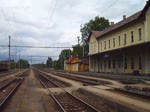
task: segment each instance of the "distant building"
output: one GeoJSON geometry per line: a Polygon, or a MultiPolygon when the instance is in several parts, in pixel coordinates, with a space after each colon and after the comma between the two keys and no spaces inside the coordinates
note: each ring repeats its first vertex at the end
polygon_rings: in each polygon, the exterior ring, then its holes
{"type": "Polygon", "coordinates": [[[150,46],[150,0],[149,0],[142,11],[140,11],[131,16],[127,18],[124,14],[123,19],[123,20],[115,24],[111,24],[111,26],[102,31],[91,31],[91,32],[88,38],[89,48],[89,66],[90,64],[89,70],[95,72],[109,73],[120,74],[150,74],[150,50],[149,52],[150,46]]]}
{"type": "Polygon", "coordinates": [[[76,57],[70,57],[69,59],[64,62],[64,70],[71,71],[78,71],[79,69],[79,65],[80,63],[78,58],[76,57]]]}
{"type": "Polygon", "coordinates": [[[70,57],[69,59],[64,61],[64,70],[71,71],[85,71],[89,70],[89,62],[87,58],[82,58],[84,59],[80,60],[76,57],[70,57]]]}

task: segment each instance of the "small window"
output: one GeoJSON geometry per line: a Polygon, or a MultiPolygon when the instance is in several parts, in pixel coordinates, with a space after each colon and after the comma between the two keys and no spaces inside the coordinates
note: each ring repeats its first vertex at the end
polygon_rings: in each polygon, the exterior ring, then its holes
{"type": "Polygon", "coordinates": [[[142,40],[142,31],[140,27],[138,30],[139,40],[142,40]]]}
{"type": "Polygon", "coordinates": [[[106,49],[106,41],[104,41],[104,49],[106,49]]]}
{"type": "Polygon", "coordinates": [[[101,43],[101,51],[102,49],[102,41],[101,43]]]}
{"type": "Polygon", "coordinates": [[[101,64],[100,63],[101,66],[101,70],[103,65],[102,63],[102,61],[101,64]]]}
{"type": "Polygon", "coordinates": [[[111,60],[109,58],[108,63],[108,68],[111,69],[111,60]]]}
{"type": "Polygon", "coordinates": [[[104,66],[105,70],[107,67],[107,63],[108,62],[104,61],[104,66]]]}
{"type": "Polygon", "coordinates": [[[113,68],[115,68],[116,67],[115,60],[114,58],[113,60],[113,68]]]}
{"type": "Polygon", "coordinates": [[[110,39],[109,41],[109,49],[110,47],[110,39]]]}
{"type": "Polygon", "coordinates": [[[135,32],[131,31],[131,42],[134,42],[134,33],[135,32]]]}
{"type": "Polygon", "coordinates": [[[94,50],[96,53],[96,42],[94,45],[94,50]]]}
{"type": "Polygon", "coordinates": [[[120,47],[120,36],[118,36],[118,44],[120,47]]]}
{"type": "Polygon", "coordinates": [[[131,57],[131,69],[134,69],[134,57],[131,57]]]}
{"type": "Polygon", "coordinates": [[[122,57],[119,57],[118,60],[118,68],[121,68],[122,57]]]}
{"type": "Polygon", "coordinates": [[[124,34],[124,45],[127,44],[127,36],[128,35],[124,34]]]}
{"type": "Polygon", "coordinates": [[[139,69],[142,69],[142,59],[140,55],[139,58],[139,69]]]}
{"type": "Polygon", "coordinates": [[[93,63],[95,62],[91,61],[91,69],[93,69],[93,63]]]}
{"type": "Polygon", "coordinates": [[[124,61],[124,68],[127,69],[127,58],[125,56],[124,61]]]}
{"type": "Polygon", "coordinates": [[[115,38],[113,38],[113,47],[115,47],[115,38]]]}

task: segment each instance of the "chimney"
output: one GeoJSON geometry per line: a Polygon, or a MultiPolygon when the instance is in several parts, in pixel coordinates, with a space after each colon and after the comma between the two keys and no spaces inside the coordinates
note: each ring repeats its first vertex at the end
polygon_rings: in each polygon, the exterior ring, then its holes
{"type": "Polygon", "coordinates": [[[111,27],[113,24],[114,26],[114,22],[110,22],[111,27]]]}
{"type": "Polygon", "coordinates": [[[123,20],[125,20],[126,19],[126,15],[123,15],[123,20]]]}

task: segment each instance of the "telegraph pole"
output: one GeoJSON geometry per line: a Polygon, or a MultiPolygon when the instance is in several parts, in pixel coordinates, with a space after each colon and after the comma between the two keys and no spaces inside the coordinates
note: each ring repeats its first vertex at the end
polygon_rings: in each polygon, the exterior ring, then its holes
{"type": "Polygon", "coordinates": [[[79,57],[79,45],[80,37],[78,35],[77,39],[78,37],[78,59],[79,57]]]}
{"type": "Polygon", "coordinates": [[[20,70],[20,64],[21,66],[20,60],[21,62],[20,57],[20,50],[19,53],[19,72],[20,70]]]}
{"type": "MultiPolygon", "coordinates": [[[[84,56],[84,36],[82,34],[82,38],[83,46],[83,58],[84,56]]],[[[82,23],[80,27],[81,27],[82,30],[82,23]]]]}
{"type": "Polygon", "coordinates": [[[83,48],[83,58],[84,56],[84,37],[82,36],[83,48]]]}
{"type": "Polygon", "coordinates": [[[9,46],[8,44],[9,50],[9,55],[8,60],[9,72],[10,70],[10,46],[11,48],[10,43],[11,45],[10,41],[11,37],[9,35],[9,46]]]}

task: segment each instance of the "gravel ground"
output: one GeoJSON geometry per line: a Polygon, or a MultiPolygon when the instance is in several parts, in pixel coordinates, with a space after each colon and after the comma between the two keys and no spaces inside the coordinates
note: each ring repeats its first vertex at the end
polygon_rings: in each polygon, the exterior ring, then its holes
{"type": "Polygon", "coordinates": [[[83,93],[79,91],[77,91],[72,94],[74,94],[80,98],[84,101],[85,101],[94,107],[102,112],[119,112],[118,109],[117,109],[110,104],[107,103],[109,102],[107,102],[102,99],[100,101],[100,99],[86,93],[83,93]]]}
{"type": "Polygon", "coordinates": [[[47,94],[43,88],[40,83],[35,76],[32,70],[29,73],[29,75],[25,77],[25,78],[21,85],[18,89],[18,90],[13,96],[9,102],[7,106],[4,111],[5,112],[61,112],[58,108],[56,104],[51,97],[47,94]]]}

